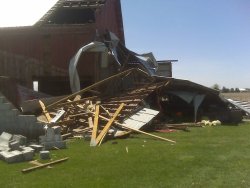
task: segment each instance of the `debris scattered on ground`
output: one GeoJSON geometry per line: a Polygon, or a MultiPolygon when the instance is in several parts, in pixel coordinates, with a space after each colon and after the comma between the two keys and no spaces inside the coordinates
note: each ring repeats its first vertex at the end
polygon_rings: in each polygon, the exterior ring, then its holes
{"type": "Polygon", "coordinates": [[[25,137],[21,135],[14,135],[4,132],[0,135],[0,158],[8,163],[12,163],[26,161],[32,160],[34,156],[34,149],[33,149],[30,147],[26,146],[26,137],[25,137]]]}
{"type": "Polygon", "coordinates": [[[216,126],[221,125],[221,122],[218,120],[212,121],[206,120],[203,120],[197,124],[200,124],[202,126],[216,126]]]}

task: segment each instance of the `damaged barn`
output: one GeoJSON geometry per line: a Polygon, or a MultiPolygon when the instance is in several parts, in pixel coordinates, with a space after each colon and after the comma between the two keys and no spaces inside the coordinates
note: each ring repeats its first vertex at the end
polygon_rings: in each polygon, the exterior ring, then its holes
{"type": "MultiPolygon", "coordinates": [[[[0,64],[0,73],[6,75],[0,77],[0,129],[2,144],[6,161],[18,161],[28,157],[21,152],[26,152],[25,147],[11,138],[24,136],[31,140],[35,139],[36,143],[31,145],[33,149],[27,149],[29,159],[33,157],[34,150],[67,148],[65,139],[69,137],[82,138],[90,141],[90,146],[96,146],[102,144],[106,139],[121,138],[127,137],[133,132],[141,133],[154,138],[174,143],[175,141],[149,133],[156,130],[165,129],[167,125],[188,124],[200,127],[202,120],[216,121],[220,123],[239,123],[242,119],[242,111],[220,95],[219,91],[206,87],[190,81],[173,78],[171,66],[176,60],[157,61],[152,53],[138,54],[126,48],[121,20],[114,20],[115,29],[111,23],[115,16],[109,15],[109,9],[115,9],[110,14],[118,15],[121,19],[120,1],[109,0],[95,1],[90,0],[76,1],[60,1],[33,27],[22,28],[22,35],[44,43],[43,50],[39,49],[42,45],[33,44],[28,48],[33,49],[34,53],[24,54],[13,47],[9,52],[5,52],[7,47],[0,43],[0,58],[4,59],[0,64]],[[33,81],[36,81],[38,93],[30,89],[33,81]],[[61,39],[67,40],[71,45],[60,45],[61,39]],[[27,55],[28,59],[21,56],[16,54],[27,55]],[[8,57],[12,57],[12,61],[7,61],[8,57]],[[108,29],[116,31],[113,33],[108,31],[108,29]],[[26,28],[31,34],[25,33],[26,28]],[[108,20],[106,24],[103,25],[104,20],[108,20]],[[19,150],[13,154],[12,150],[19,150]],[[54,39],[53,45],[49,45],[54,39]],[[158,69],[161,62],[161,70],[158,69]],[[19,65],[13,69],[13,65],[19,65]],[[31,98],[35,100],[26,100],[31,98]]],[[[0,31],[0,39],[4,41],[5,39],[15,43],[9,35],[8,28],[0,31]]],[[[11,33],[14,39],[19,35],[19,31],[14,31],[12,27],[11,33]]],[[[45,152],[40,155],[49,154],[45,152]]]]}

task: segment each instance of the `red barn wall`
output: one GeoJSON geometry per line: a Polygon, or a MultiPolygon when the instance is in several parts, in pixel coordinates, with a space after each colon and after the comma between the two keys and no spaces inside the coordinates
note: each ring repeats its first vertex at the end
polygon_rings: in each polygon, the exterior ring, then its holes
{"type": "Polygon", "coordinates": [[[22,55],[28,57],[34,58],[45,63],[55,65],[61,68],[67,69],[70,58],[72,57],[81,46],[90,42],[94,39],[95,35],[95,24],[90,24],[86,26],[74,26],[70,27],[60,26],[49,26],[37,28],[38,27],[24,27],[12,29],[2,29],[0,32],[0,50],[22,55]]]}
{"type": "MultiPolygon", "coordinates": [[[[28,59],[33,58],[38,61],[39,61],[42,68],[42,74],[37,75],[37,73],[33,71],[28,71],[28,76],[26,71],[25,73],[20,69],[19,77],[16,77],[22,83],[30,83],[25,86],[30,87],[32,80],[27,80],[27,78],[54,76],[58,75],[56,72],[52,74],[51,67],[55,70],[54,66],[66,71],[68,70],[69,62],[72,57],[77,51],[82,46],[89,43],[95,39],[97,29],[99,34],[103,34],[107,30],[114,32],[124,43],[124,38],[122,18],[120,0],[107,0],[104,6],[96,11],[96,23],[81,24],[73,25],[75,24],[63,25],[49,25],[21,27],[4,28],[0,28],[0,51],[10,54],[20,55],[23,57],[28,59]],[[21,74],[24,78],[19,78],[21,74]]],[[[7,72],[3,70],[5,76],[13,76],[17,72],[10,67],[6,67],[7,62],[2,63],[0,58],[0,67],[5,67],[7,71],[13,70],[13,72],[7,72]]],[[[99,59],[90,55],[85,57],[85,63],[93,63],[99,59]]],[[[78,69],[81,72],[93,72],[93,70],[86,71],[82,69],[92,69],[92,66],[79,66],[82,71],[78,69]]],[[[25,61],[16,60],[15,63],[21,63],[25,68],[25,61]]],[[[95,76],[97,71],[95,68],[95,76]]],[[[68,78],[68,74],[64,76],[68,78]]]]}
{"type": "Polygon", "coordinates": [[[108,0],[102,8],[101,10],[96,12],[96,24],[98,29],[101,33],[105,32],[105,29],[107,29],[110,31],[111,31],[116,34],[121,41],[125,44],[125,39],[124,34],[123,23],[121,7],[120,0],[108,0]]]}

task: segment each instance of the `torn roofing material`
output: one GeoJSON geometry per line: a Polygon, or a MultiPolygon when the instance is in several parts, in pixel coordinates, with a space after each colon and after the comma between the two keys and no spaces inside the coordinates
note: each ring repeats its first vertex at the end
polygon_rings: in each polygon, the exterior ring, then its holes
{"type": "Polygon", "coordinates": [[[81,47],[77,52],[71,59],[69,65],[69,70],[70,84],[72,92],[75,92],[80,91],[80,82],[77,70],[77,65],[82,54],[88,52],[97,52],[102,53],[106,56],[110,55],[114,58],[116,63],[117,63],[118,71],[122,71],[127,69],[137,67],[135,68],[140,68],[147,73],[152,76],[156,75],[156,72],[158,65],[156,60],[152,53],[138,54],[127,49],[112,32],[108,32],[101,41],[95,41],[81,47]]]}
{"type": "Polygon", "coordinates": [[[235,100],[231,99],[227,99],[228,102],[235,106],[243,111],[249,116],[250,116],[250,102],[244,101],[235,100]]]}

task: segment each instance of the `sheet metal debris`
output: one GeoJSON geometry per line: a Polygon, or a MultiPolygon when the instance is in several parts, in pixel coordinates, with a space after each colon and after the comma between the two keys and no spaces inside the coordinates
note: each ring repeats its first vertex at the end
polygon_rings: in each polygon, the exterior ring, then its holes
{"type": "Polygon", "coordinates": [[[242,101],[230,99],[227,99],[230,104],[231,102],[231,104],[245,112],[249,117],[250,115],[250,102],[246,101],[242,101]]]}

